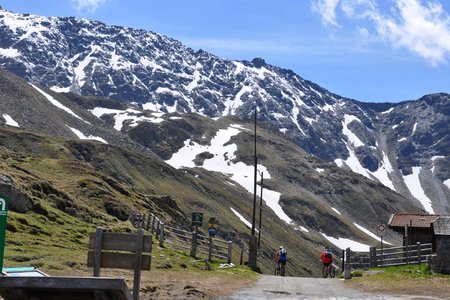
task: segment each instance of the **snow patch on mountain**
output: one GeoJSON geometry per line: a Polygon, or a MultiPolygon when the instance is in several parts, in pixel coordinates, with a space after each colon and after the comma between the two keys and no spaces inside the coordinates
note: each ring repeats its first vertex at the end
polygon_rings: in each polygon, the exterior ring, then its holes
{"type": "MultiPolygon", "coordinates": [[[[372,172],[363,167],[355,153],[352,147],[350,147],[346,141],[347,149],[349,153],[349,157],[345,160],[339,158],[335,160],[336,165],[340,167],[346,167],[350,168],[353,172],[358,173],[372,180],[376,179],[377,180],[387,187],[395,191],[395,188],[393,183],[389,176],[389,174],[393,172],[393,168],[391,164],[387,155],[383,151],[383,159],[380,163],[379,167],[376,171],[372,172]]],[[[354,146],[355,140],[352,140],[352,135],[347,132],[346,134],[354,146]]],[[[352,118],[348,118],[347,121],[354,119],[352,118]]]]}
{"type": "Polygon", "coordinates": [[[30,36],[34,33],[37,35],[41,35],[41,32],[49,31],[49,28],[42,25],[42,22],[52,22],[53,18],[49,18],[41,17],[34,15],[18,15],[8,11],[2,11],[2,13],[5,17],[0,20],[0,22],[9,27],[11,31],[16,32],[17,34],[18,30],[22,35],[20,39],[24,39],[30,36]]]}
{"type": "Polygon", "coordinates": [[[86,140],[95,140],[101,142],[105,144],[108,144],[106,140],[100,137],[94,136],[91,135],[87,136],[84,134],[79,130],[69,126],[67,126],[79,139],[86,140]]]}
{"type": "Polygon", "coordinates": [[[295,230],[299,230],[304,232],[309,233],[309,230],[303,226],[299,226],[293,229],[295,230]]]}
{"type": "Polygon", "coordinates": [[[342,215],[336,208],[332,207],[331,208],[332,210],[339,215],[342,215]]]}
{"type": "Polygon", "coordinates": [[[132,121],[128,126],[134,127],[141,123],[146,121],[154,123],[160,123],[165,120],[159,116],[162,114],[154,114],[154,117],[138,116],[142,113],[140,111],[132,109],[123,110],[111,109],[100,107],[96,107],[95,109],[89,110],[92,114],[99,118],[106,114],[113,114],[115,122],[114,127],[117,131],[121,131],[125,121],[132,121]]]}
{"type": "Polygon", "coordinates": [[[449,189],[450,191],[450,179],[448,179],[443,182],[445,186],[446,185],[449,189]]]}
{"type": "Polygon", "coordinates": [[[18,123],[18,122],[15,121],[11,116],[7,114],[4,114],[2,115],[5,120],[5,124],[13,127],[20,127],[18,123]]]}
{"type": "MultiPolygon", "coordinates": [[[[230,208],[231,210],[240,220],[241,221],[249,228],[253,227],[252,226],[252,225],[248,220],[244,218],[241,214],[231,207],[230,208]]],[[[256,232],[258,232],[257,228],[256,230],[255,228],[256,232]]]]}
{"type": "Polygon", "coordinates": [[[365,145],[357,136],[357,135],[352,132],[348,127],[349,124],[354,121],[361,122],[361,120],[355,116],[354,116],[346,114],[345,113],[344,120],[342,123],[343,127],[343,133],[346,137],[347,136],[349,143],[355,147],[365,146],[363,145],[365,145]]]}
{"type": "Polygon", "coordinates": [[[381,112],[381,114],[387,114],[391,113],[394,109],[394,107],[392,107],[386,111],[381,112]]]}
{"type": "Polygon", "coordinates": [[[235,115],[236,113],[236,109],[243,105],[244,101],[240,98],[246,93],[251,93],[252,91],[252,87],[248,86],[242,86],[241,90],[237,93],[234,99],[229,99],[224,103],[226,108],[223,112],[223,116],[230,115],[235,115]]]}
{"type": "Polygon", "coordinates": [[[353,172],[358,173],[367,177],[367,178],[371,178],[368,173],[368,170],[367,170],[362,166],[357,157],[353,149],[351,148],[347,142],[345,142],[347,149],[349,153],[349,157],[345,160],[339,158],[335,160],[336,165],[340,167],[344,167],[346,166],[350,168],[353,172]]]}
{"type": "Polygon", "coordinates": [[[370,246],[365,244],[354,241],[350,239],[340,237],[336,238],[329,236],[323,233],[321,233],[324,238],[325,238],[339,248],[343,250],[349,248],[353,251],[360,252],[367,252],[370,250],[370,246]]]}
{"type": "Polygon", "coordinates": [[[445,159],[445,157],[443,156],[433,156],[431,159],[433,165],[432,166],[431,170],[434,174],[435,166],[435,161],[439,159],[445,159]]]}
{"type": "Polygon", "coordinates": [[[16,49],[7,48],[9,49],[0,48],[0,56],[11,58],[16,58],[20,56],[20,52],[16,49]]]}
{"type": "MultiPolygon", "coordinates": [[[[241,162],[232,162],[235,158],[234,154],[237,150],[237,144],[228,144],[229,140],[234,136],[238,134],[246,128],[238,125],[231,125],[227,128],[218,130],[217,134],[212,139],[210,145],[201,145],[189,139],[184,142],[184,146],[178,152],[174,153],[170,159],[165,162],[176,168],[184,168],[182,167],[192,168],[196,167],[195,160],[198,155],[202,153],[211,153],[213,157],[205,160],[202,166],[206,170],[224,173],[229,175],[231,179],[245,188],[248,192],[253,193],[254,189],[254,179],[252,175],[254,172],[254,166],[248,165],[241,162]]],[[[290,224],[293,220],[288,217],[279,204],[280,194],[281,193],[264,188],[264,195],[263,199],[266,203],[268,207],[272,209],[279,218],[290,224]]],[[[271,179],[270,174],[264,166],[258,164],[258,170],[264,173],[266,179],[271,179]]],[[[260,190],[258,187],[257,192],[260,197],[260,190]]]]}
{"type": "Polygon", "coordinates": [[[59,108],[65,111],[75,117],[88,124],[90,124],[90,123],[86,121],[76,114],[69,108],[60,103],[60,102],[53,97],[42,90],[36,86],[32,84],[31,85],[31,86],[43,95],[50,103],[59,108]]]}
{"type": "Polygon", "coordinates": [[[432,203],[430,199],[426,195],[421,185],[420,179],[419,178],[420,172],[422,168],[420,167],[412,167],[412,174],[407,175],[403,177],[405,183],[412,195],[414,197],[419,201],[427,212],[434,215],[434,211],[432,207],[432,203]]]}
{"type": "Polygon", "coordinates": [[[387,155],[383,151],[382,155],[383,159],[381,162],[381,165],[377,171],[373,172],[367,171],[375,177],[384,185],[392,190],[396,190],[392,181],[389,176],[389,174],[394,172],[394,170],[391,164],[387,155]]]}
{"type": "Polygon", "coordinates": [[[192,81],[186,86],[186,90],[190,92],[196,88],[199,84],[198,83],[202,78],[201,71],[200,73],[199,69],[202,69],[202,65],[198,62],[196,64],[194,73],[192,77],[193,77],[192,81]]]}

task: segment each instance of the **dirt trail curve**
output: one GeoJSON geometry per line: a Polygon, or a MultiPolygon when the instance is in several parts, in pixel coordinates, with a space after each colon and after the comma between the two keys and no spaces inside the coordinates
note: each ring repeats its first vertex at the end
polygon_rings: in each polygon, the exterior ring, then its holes
{"type": "Polygon", "coordinates": [[[334,299],[338,300],[353,299],[375,300],[426,299],[445,299],[441,298],[420,296],[375,294],[367,293],[348,288],[344,284],[343,279],[304,278],[302,277],[282,277],[263,275],[254,285],[227,296],[218,298],[221,300],[228,300],[273,299],[306,299],[310,300],[321,299],[334,299]]]}

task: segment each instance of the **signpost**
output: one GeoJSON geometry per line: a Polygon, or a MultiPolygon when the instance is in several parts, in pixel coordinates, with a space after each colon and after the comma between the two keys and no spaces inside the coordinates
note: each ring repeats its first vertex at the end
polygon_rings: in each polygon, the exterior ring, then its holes
{"type": "Polygon", "coordinates": [[[4,248],[5,242],[6,229],[7,221],[8,199],[8,197],[4,195],[0,195],[0,271],[2,271],[3,267],[4,248]]]}
{"type": "Polygon", "coordinates": [[[193,214],[192,212],[192,226],[197,227],[199,226],[200,227],[202,226],[203,214],[203,213],[194,212],[193,214]]]}
{"type": "Polygon", "coordinates": [[[378,224],[377,230],[380,236],[381,242],[380,240],[381,244],[381,254],[382,252],[381,259],[381,265],[383,265],[383,237],[385,233],[386,226],[384,224],[380,224],[379,226],[378,224]]]}

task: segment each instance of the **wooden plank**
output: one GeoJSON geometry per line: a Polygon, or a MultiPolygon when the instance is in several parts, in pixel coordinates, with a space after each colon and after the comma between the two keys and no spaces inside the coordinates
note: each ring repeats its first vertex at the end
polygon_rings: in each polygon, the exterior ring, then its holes
{"type": "Polygon", "coordinates": [[[180,233],[181,234],[186,234],[184,235],[191,236],[192,234],[192,232],[177,228],[171,226],[167,226],[166,224],[166,228],[171,231],[180,233]]]}
{"type": "Polygon", "coordinates": [[[192,235],[188,236],[182,235],[175,232],[170,232],[170,234],[174,234],[173,235],[178,237],[182,239],[190,240],[192,239],[192,235]]]}
{"type": "MultiPolygon", "coordinates": [[[[135,300],[139,300],[140,279],[141,271],[141,267],[143,258],[142,254],[143,248],[143,242],[144,230],[141,228],[139,228],[137,234],[135,255],[134,272],[133,298],[135,300]]],[[[150,265],[149,264],[148,269],[150,269],[150,265]]]]}
{"type": "MultiPolygon", "coordinates": [[[[135,265],[136,255],[132,253],[105,252],[102,252],[101,260],[101,264],[100,264],[102,268],[108,268],[129,269],[134,269],[135,265]]],[[[142,261],[141,265],[142,269],[146,270],[150,270],[151,258],[151,254],[142,254],[142,261]]],[[[88,256],[88,267],[94,267],[94,251],[89,249],[88,256]]]]}
{"type": "Polygon", "coordinates": [[[132,296],[123,278],[82,277],[6,277],[1,277],[0,284],[0,293],[4,299],[8,300],[21,299],[56,299],[89,300],[103,299],[110,300],[131,300],[132,296]]]}
{"type": "Polygon", "coordinates": [[[94,267],[93,276],[96,277],[100,277],[100,270],[101,266],[100,266],[102,247],[103,233],[103,229],[100,227],[96,227],[96,232],[94,238],[94,264],[93,269],[94,267]]]}
{"type": "MultiPolygon", "coordinates": [[[[135,252],[136,248],[136,239],[137,233],[123,233],[107,232],[103,232],[102,235],[103,237],[101,246],[102,250],[109,250],[126,251],[135,252]]],[[[143,252],[151,252],[151,239],[152,237],[148,235],[144,235],[143,252]]],[[[95,249],[95,233],[91,233],[89,241],[89,249],[95,249]]]]}

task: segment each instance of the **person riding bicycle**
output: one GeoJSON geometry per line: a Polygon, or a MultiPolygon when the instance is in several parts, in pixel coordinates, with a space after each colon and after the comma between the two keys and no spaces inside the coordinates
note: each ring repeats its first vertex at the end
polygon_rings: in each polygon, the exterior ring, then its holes
{"type": "Polygon", "coordinates": [[[287,257],[287,253],[283,246],[280,246],[279,250],[276,252],[274,260],[277,264],[277,268],[280,269],[281,267],[286,265],[287,257]]]}
{"type": "Polygon", "coordinates": [[[330,249],[327,246],[326,249],[322,252],[321,256],[321,260],[324,266],[328,267],[328,266],[332,264],[333,258],[333,256],[330,249]]]}

